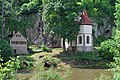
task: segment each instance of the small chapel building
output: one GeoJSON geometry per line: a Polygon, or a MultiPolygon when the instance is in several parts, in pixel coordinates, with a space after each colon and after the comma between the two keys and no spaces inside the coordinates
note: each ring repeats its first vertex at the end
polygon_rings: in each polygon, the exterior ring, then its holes
{"type": "MultiPolygon", "coordinates": [[[[72,46],[73,46],[77,45],[76,49],[77,47],[77,51],[84,52],[94,51],[93,50],[93,42],[92,29],[92,25],[90,19],[89,19],[86,11],[85,9],[82,13],[81,17],[80,18],[80,22],[81,22],[80,26],[79,30],[80,29],[79,33],[77,37],[76,41],[72,42],[72,46]]],[[[68,47],[69,49],[70,43],[69,41],[69,44],[67,39],[65,43],[67,49],[68,47]]],[[[62,44],[61,46],[63,46],[62,44]]]]}
{"type": "Polygon", "coordinates": [[[28,53],[27,48],[27,41],[23,35],[19,32],[16,33],[12,35],[14,36],[10,39],[10,46],[13,48],[14,54],[18,54],[16,55],[20,54],[24,54],[28,53]]]}
{"type": "Polygon", "coordinates": [[[90,19],[89,19],[86,11],[84,10],[81,17],[81,22],[80,29],[79,33],[77,37],[77,50],[80,51],[85,51],[85,52],[89,51],[93,51],[93,43],[92,30],[92,25],[90,19]]]}

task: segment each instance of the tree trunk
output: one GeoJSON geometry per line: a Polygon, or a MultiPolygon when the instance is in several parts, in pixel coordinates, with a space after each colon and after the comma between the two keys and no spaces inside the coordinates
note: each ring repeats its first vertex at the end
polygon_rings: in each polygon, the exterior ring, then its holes
{"type": "Polygon", "coordinates": [[[63,52],[66,52],[65,42],[65,38],[63,38],[63,52]]]}
{"type": "Polygon", "coordinates": [[[75,53],[77,53],[77,41],[75,41],[75,53]]]}
{"type": "Polygon", "coordinates": [[[5,28],[4,21],[4,0],[2,0],[2,38],[4,34],[4,26],[5,28]]]}

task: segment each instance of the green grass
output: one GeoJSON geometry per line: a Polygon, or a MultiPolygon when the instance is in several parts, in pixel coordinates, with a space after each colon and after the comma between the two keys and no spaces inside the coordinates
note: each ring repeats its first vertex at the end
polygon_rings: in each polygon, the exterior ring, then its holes
{"type": "Polygon", "coordinates": [[[92,52],[79,52],[75,54],[71,53],[64,53],[64,57],[61,57],[61,59],[66,60],[73,60],[77,61],[82,60],[91,60],[98,61],[102,59],[96,54],[98,53],[92,52]]]}
{"type": "MultiPolygon", "coordinates": [[[[32,79],[32,76],[33,78],[36,74],[41,73],[45,72],[44,71],[43,63],[42,62],[41,63],[42,59],[39,59],[39,56],[43,55],[44,56],[51,56],[52,58],[52,56],[60,54],[59,52],[62,52],[62,49],[60,48],[54,48],[53,50],[52,48],[52,53],[42,52],[35,53],[31,54],[22,55],[19,57],[23,58],[28,57],[32,57],[34,60],[35,58],[34,65],[32,68],[28,69],[24,69],[20,71],[21,72],[17,74],[17,76],[18,80],[28,80],[32,79]]],[[[69,71],[70,67],[68,66],[67,68],[64,64],[60,63],[59,68],[56,68],[52,70],[55,71],[62,75],[64,77],[68,75],[69,73],[69,71]]],[[[34,50],[37,49],[35,50],[39,49],[35,46],[32,46],[32,47],[34,50]]],[[[39,80],[38,78],[37,80],[39,80]]]]}

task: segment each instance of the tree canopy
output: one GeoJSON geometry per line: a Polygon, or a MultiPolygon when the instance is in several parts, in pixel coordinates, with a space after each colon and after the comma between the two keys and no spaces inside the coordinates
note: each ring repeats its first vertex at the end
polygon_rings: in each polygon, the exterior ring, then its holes
{"type": "MultiPolygon", "coordinates": [[[[77,21],[78,16],[80,16],[83,10],[86,10],[91,20],[98,24],[98,30],[102,31],[101,32],[102,35],[104,30],[105,31],[107,27],[109,27],[108,25],[114,26],[114,18],[115,4],[115,0],[76,0],[5,0],[5,7],[4,5],[5,13],[4,17],[5,25],[5,35],[7,35],[14,30],[16,31],[20,31],[22,34],[26,35],[26,31],[27,29],[36,28],[37,24],[36,26],[37,21],[43,20],[42,21],[44,28],[45,33],[48,33],[56,35],[62,38],[63,38],[67,39],[71,41],[75,39],[78,33],[79,29],[79,24],[77,21]],[[41,20],[38,20],[39,19],[41,20]]],[[[118,0],[118,4],[119,2],[119,0],[118,0]]],[[[0,9],[2,9],[1,6],[0,9]]],[[[0,3],[2,4],[1,1],[0,3]]],[[[1,17],[0,19],[2,19],[1,17]]],[[[1,32],[1,28],[0,30],[1,32]]]]}
{"type": "Polygon", "coordinates": [[[115,12],[116,10],[115,15],[116,21],[116,25],[119,30],[120,26],[120,1],[119,0],[115,0],[117,1],[115,7],[115,12]]]}
{"type": "Polygon", "coordinates": [[[43,18],[45,29],[48,33],[48,31],[54,34],[58,35],[62,38],[65,38],[69,40],[73,40],[76,36],[77,35],[79,30],[79,26],[76,20],[78,16],[78,8],[75,7],[78,6],[74,0],[74,2],[72,1],[58,1],[54,2],[56,1],[52,2],[51,1],[49,2],[48,0],[48,2],[44,0],[43,3],[44,6],[43,11],[43,18]]]}

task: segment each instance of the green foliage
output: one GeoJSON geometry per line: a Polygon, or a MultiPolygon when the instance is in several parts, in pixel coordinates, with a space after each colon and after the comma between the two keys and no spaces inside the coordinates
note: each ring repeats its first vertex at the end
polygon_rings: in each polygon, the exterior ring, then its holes
{"type": "Polygon", "coordinates": [[[20,69],[25,69],[33,67],[34,63],[35,60],[31,57],[27,56],[21,56],[18,58],[20,61],[20,69]]]}
{"type": "Polygon", "coordinates": [[[102,58],[98,56],[97,53],[93,52],[82,52],[84,53],[79,53],[79,56],[82,61],[83,60],[87,60],[90,61],[88,60],[100,61],[101,59],[102,58]],[[82,57],[80,57],[80,56],[81,56],[82,57]]]}
{"type": "Polygon", "coordinates": [[[4,6],[5,10],[4,14],[5,12],[4,16],[5,22],[5,27],[4,32],[5,34],[3,35],[7,36],[10,32],[15,31],[19,31],[24,35],[26,36],[26,29],[33,28],[35,27],[36,21],[38,19],[38,15],[40,7],[42,3],[41,0],[5,0],[5,4],[4,6]]]}
{"type": "Polygon", "coordinates": [[[36,53],[44,51],[49,51],[51,49],[47,47],[48,46],[42,45],[41,44],[40,48],[34,45],[33,45],[28,48],[28,49],[30,53],[36,53]]]}
{"type": "Polygon", "coordinates": [[[28,3],[24,3],[21,7],[20,10],[20,14],[24,15],[29,14],[37,13],[39,10],[41,2],[40,0],[34,0],[28,3]]]}
{"type": "Polygon", "coordinates": [[[114,28],[114,32],[113,39],[115,40],[117,44],[113,49],[114,53],[115,52],[114,56],[113,60],[114,58],[114,62],[111,63],[112,67],[114,67],[113,71],[114,73],[114,80],[120,80],[120,29],[119,31],[120,27],[120,0],[116,0],[115,9],[116,13],[115,11],[116,24],[117,28],[116,31],[114,28]]]}
{"type": "MultiPolygon", "coordinates": [[[[0,80],[16,80],[16,73],[17,69],[21,68],[20,67],[19,64],[20,64],[19,60],[16,58],[11,58],[10,60],[5,63],[0,63],[0,80]]],[[[2,59],[1,57],[0,59],[2,59]]]]}
{"type": "Polygon", "coordinates": [[[104,59],[113,59],[114,55],[114,53],[113,48],[118,44],[113,40],[108,39],[108,40],[105,41],[101,43],[100,47],[97,48],[98,52],[99,50],[99,55],[104,59]]]}
{"type": "Polygon", "coordinates": [[[29,53],[35,53],[43,51],[38,47],[35,45],[31,45],[31,47],[30,45],[28,49],[29,53]]]}
{"type": "Polygon", "coordinates": [[[46,62],[50,64],[51,67],[55,67],[59,64],[57,63],[60,63],[61,60],[57,58],[50,56],[46,56],[42,58],[42,62],[46,63],[46,62]]]}
{"type": "MultiPolygon", "coordinates": [[[[98,50],[104,52],[104,54],[107,54],[107,57],[112,57],[114,61],[110,64],[114,69],[113,68],[114,76],[114,80],[119,80],[120,79],[119,75],[120,77],[120,70],[119,72],[120,68],[120,31],[117,29],[116,28],[115,35],[114,34],[113,39],[105,41],[101,43],[100,48],[98,48],[98,50]]],[[[105,57],[106,57],[106,55],[102,56],[105,57]]]]}
{"type": "Polygon", "coordinates": [[[93,52],[80,52],[76,54],[72,53],[66,53],[66,55],[61,59],[65,60],[63,59],[68,60],[73,60],[78,61],[82,60],[93,61],[99,61],[103,59],[100,57],[99,56],[97,53],[93,52]]]}
{"type": "Polygon", "coordinates": [[[116,0],[115,11],[117,12],[115,12],[116,24],[117,28],[120,29],[120,0],[116,0]]]}
{"type": "Polygon", "coordinates": [[[45,24],[44,23],[45,32],[48,33],[49,33],[60,36],[61,38],[65,38],[71,41],[75,39],[79,31],[79,26],[75,20],[76,19],[78,15],[78,10],[77,12],[78,8],[75,6],[79,6],[76,3],[76,1],[72,2],[74,1],[53,1],[43,0],[43,7],[44,5],[43,9],[42,18],[45,24]],[[71,7],[72,6],[74,7],[71,7]]]}
{"type": "MultiPolygon", "coordinates": [[[[33,76],[30,80],[64,80],[63,76],[64,78],[64,75],[66,75],[67,70],[66,67],[64,71],[66,72],[62,72],[65,74],[61,75],[57,70],[56,72],[55,68],[50,68],[46,69],[44,66],[44,62],[47,61],[53,65],[56,64],[57,64],[61,61],[60,60],[51,56],[47,56],[46,54],[46,56],[42,58],[36,62],[35,66],[34,66],[36,71],[33,76]]],[[[52,67],[53,67],[54,66],[52,66],[52,67]]],[[[63,66],[62,65],[62,67],[63,67],[63,66]]],[[[56,67],[56,69],[57,69],[57,68],[56,67]]],[[[61,70],[61,69],[60,68],[60,70],[61,70]]],[[[67,75],[68,75],[68,74],[67,73],[67,75]]]]}
{"type": "Polygon", "coordinates": [[[94,36],[94,40],[93,38],[94,42],[94,46],[100,46],[101,43],[106,40],[110,38],[103,35],[100,35],[97,37],[94,36]]]}
{"type": "Polygon", "coordinates": [[[115,2],[111,2],[110,0],[81,0],[81,4],[79,5],[83,8],[81,9],[86,9],[88,12],[89,16],[93,18],[95,21],[96,23],[97,21],[98,25],[102,25],[103,23],[102,18],[105,18],[110,17],[110,21],[112,21],[108,23],[113,24],[114,16],[113,14],[115,9],[114,6],[115,2]]]}
{"type": "Polygon", "coordinates": [[[41,45],[41,50],[43,51],[47,51],[48,49],[48,47],[44,45],[41,45]]]}
{"type": "Polygon", "coordinates": [[[112,65],[113,65],[114,69],[114,78],[115,80],[119,80],[120,78],[120,32],[117,28],[115,36],[113,37],[117,44],[113,49],[114,53],[115,52],[114,56],[113,60],[114,58],[114,61],[112,65]]]}
{"type": "Polygon", "coordinates": [[[0,54],[3,59],[4,62],[8,61],[10,58],[11,57],[13,56],[12,52],[12,48],[10,47],[9,43],[2,38],[0,36],[0,50],[1,50],[0,54]]]}

